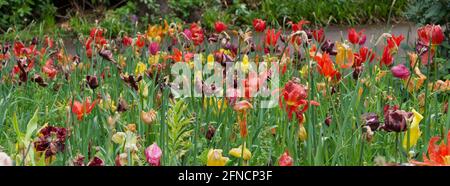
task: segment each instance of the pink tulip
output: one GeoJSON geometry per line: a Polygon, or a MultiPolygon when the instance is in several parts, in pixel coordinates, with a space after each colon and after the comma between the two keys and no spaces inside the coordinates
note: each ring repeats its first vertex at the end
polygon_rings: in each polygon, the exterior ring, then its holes
{"type": "Polygon", "coordinates": [[[391,68],[391,73],[392,71],[393,76],[401,79],[405,79],[409,77],[410,73],[407,67],[403,64],[398,64],[400,65],[397,65],[391,68]]]}
{"type": "Polygon", "coordinates": [[[154,143],[145,149],[145,155],[148,163],[153,166],[160,166],[160,160],[162,155],[162,151],[159,146],[158,146],[155,141],[155,143],[154,143]]]}

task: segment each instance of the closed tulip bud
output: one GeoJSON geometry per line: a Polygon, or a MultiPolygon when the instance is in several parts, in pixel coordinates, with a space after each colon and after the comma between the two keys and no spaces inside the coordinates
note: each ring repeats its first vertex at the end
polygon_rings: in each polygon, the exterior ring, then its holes
{"type": "Polygon", "coordinates": [[[307,138],[307,132],[304,126],[301,124],[299,128],[299,132],[298,136],[300,140],[301,141],[305,141],[307,138]]]}
{"type": "Polygon", "coordinates": [[[329,126],[331,125],[332,120],[331,116],[328,116],[327,118],[326,116],[325,123],[328,127],[329,126]]]}
{"type": "Polygon", "coordinates": [[[149,51],[151,55],[155,55],[159,52],[160,48],[159,44],[156,42],[152,42],[149,47],[149,51]]]}

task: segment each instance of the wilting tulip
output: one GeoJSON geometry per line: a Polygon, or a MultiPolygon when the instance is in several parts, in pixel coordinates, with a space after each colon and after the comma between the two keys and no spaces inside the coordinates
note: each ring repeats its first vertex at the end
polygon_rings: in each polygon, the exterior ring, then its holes
{"type": "Polygon", "coordinates": [[[240,127],[240,131],[241,137],[246,137],[248,132],[247,129],[247,115],[246,110],[249,109],[253,108],[251,104],[247,100],[243,100],[236,103],[235,104],[233,107],[233,109],[239,113],[238,116],[238,122],[240,127]]]}
{"type": "Polygon", "coordinates": [[[237,148],[232,148],[229,152],[230,155],[234,157],[239,158],[244,157],[242,158],[246,161],[250,159],[252,154],[251,153],[245,146],[244,144],[244,148],[242,151],[242,145],[241,145],[237,148]],[[243,156],[240,155],[244,154],[243,155],[243,156]]]}
{"type": "Polygon", "coordinates": [[[215,30],[216,33],[220,33],[226,30],[227,29],[227,25],[224,23],[220,21],[216,21],[218,22],[215,22],[214,26],[215,30]]]}
{"type": "Polygon", "coordinates": [[[337,53],[337,52],[334,48],[333,50],[335,43],[330,41],[331,40],[328,40],[326,41],[322,44],[321,49],[322,51],[328,53],[330,55],[336,55],[337,53]]]}
{"type": "Polygon", "coordinates": [[[120,154],[119,154],[116,156],[115,163],[116,166],[124,166],[128,164],[128,154],[126,153],[122,153],[120,154]]]}
{"type": "Polygon", "coordinates": [[[300,124],[299,129],[298,138],[299,136],[300,141],[304,141],[307,140],[308,135],[306,129],[303,124],[300,124]]]}
{"type": "Polygon", "coordinates": [[[149,164],[153,166],[160,166],[160,160],[162,155],[162,151],[156,143],[156,142],[154,143],[145,149],[145,153],[146,159],[149,164]]]}
{"type": "Polygon", "coordinates": [[[89,166],[104,166],[104,161],[100,158],[96,156],[86,165],[89,166]]]}
{"type": "Polygon", "coordinates": [[[337,64],[342,68],[349,68],[349,67],[353,66],[354,60],[354,55],[351,47],[345,44],[340,42],[336,42],[337,53],[336,58],[336,64],[337,64]]]}
{"type": "Polygon", "coordinates": [[[410,76],[410,72],[408,68],[403,64],[398,64],[400,65],[397,65],[391,68],[391,71],[394,77],[402,79],[406,79],[410,76]]]}
{"type": "Polygon", "coordinates": [[[96,75],[87,75],[86,78],[87,83],[90,88],[92,89],[96,89],[99,85],[99,83],[96,75]]]}
{"type": "Polygon", "coordinates": [[[355,32],[357,31],[353,28],[352,28],[348,30],[348,39],[352,44],[356,44],[363,45],[365,43],[366,39],[366,36],[367,35],[363,34],[364,30],[359,31],[361,32],[355,32]]]}
{"type": "Polygon", "coordinates": [[[160,51],[160,48],[159,43],[155,42],[152,42],[149,47],[149,51],[151,55],[155,55],[159,53],[158,52],[160,51]]]}
{"type": "Polygon", "coordinates": [[[50,79],[54,79],[56,76],[58,71],[57,70],[54,66],[53,64],[53,60],[52,59],[48,59],[44,66],[42,68],[42,72],[44,72],[50,79]]]}
{"type": "Polygon", "coordinates": [[[379,128],[380,124],[378,116],[376,113],[367,113],[361,116],[361,117],[363,125],[368,126],[370,127],[371,131],[375,131],[379,128]]]}
{"type": "Polygon", "coordinates": [[[121,143],[125,142],[126,137],[126,133],[122,132],[116,132],[112,137],[112,141],[117,144],[123,144],[121,143]]]}
{"type": "Polygon", "coordinates": [[[66,128],[60,127],[49,126],[46,124],[43,128],[39,130],[38,134],[38,138],[35,140],[34,145],[36,151],[44,153],[46,158],[52,157],[53,156],[57,153],[59,152],[63,152],[65,148],[65,143],[67,135],[67,131],[66,128]]]}
{"type": "Polygon", "coordinates": [[[0,152],[0,166],[12,166],[13,164],[12,160],[11,159],[6,153],[2,152],[0,152]]]}
{"type": "Polygon", "coordinates": [[[412,112],[413,114],[413,118],[411,123],[409,126],[409,130],[405,133],[403,141],[403,147],[405,150],[409,150],[408,147],[410,148],[411,147],[417,144],[417,142],[419,138],[422,133],[420,130],[419,126],[420,122],[423,118],[423,116],[415,110],[413,108],[412,112]],[[408,142],[409,140],[409,144],[408,142]]]}
{"type": "Polygon", "coordinates": [[[266,26],[266,22],[261,19],[254,19],[253,22],[253,26],[255,30],[255,31],[259,32],[263,32],[265,30],[266,26]]]}
{"type": "Polygon", "coordinates": [[[407,120],[411,118],[412,114],[404,111],[403,110],[399,110],[395,108],[394,109],[390,109],[388,105],[384,115],[385,119],[384,124],[382,127],[383,130],[390,132],[402,132],[407,130],[407,120]]]}
{"type": "Polygon", "coordinates": [[[153,109],[151,109],[147,112],[141,111],[141,112],[140,116],[142,121],[146,124],[149,125],[156,121],[157,117],[157,112],[153,109]]]}
{"type": "Polygon", "coordinates": [[[117,111],[119,112],[123,112],[127,111],[129,106],[128,105],[128,104],[125,99],[121,98],[120,97],[117,107],[117,111]]]}
{"type": "Polygon", "coordinates": [[[373,138],[374,133],[370,127],[371,126],[364,126],[362,127],[363,133],[362,137],[368,142],[371,142],[373,138]]]}
{"type": "Polygon", "coordinates": [[[210,140],[214,137],[216,130],[214,126],[210,124],[208,126],[208,130],[206,132],[206,136],[205,134],[206,139],[210,140]]]}
{"type": "Polygon", "coordinates": [[[228,157],[223,157],[222,154],[222,150],[220,149],[210,149],[207,155],[207,166],[225,166],[229,159],[228,157]]]}
{"type": "Polygon", "coordinates": [[[280,157],[278,162],[279,164],[279,166],[292,166],[293,164],[293,158],[289,155],[288,151],[284,152],[280,157]]]}

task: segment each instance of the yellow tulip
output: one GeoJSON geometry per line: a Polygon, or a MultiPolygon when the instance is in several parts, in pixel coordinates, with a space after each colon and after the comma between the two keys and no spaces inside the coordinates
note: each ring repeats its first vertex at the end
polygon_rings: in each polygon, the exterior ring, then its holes
{"type": "Polygon", "coordinates": [[[147,69],[147,68],[146,64],[142,63],[143,62],[138,62],[137,66],[136,64],[135,74],[143,74],[147,69]]]}
{"type": "Polygon", "coordinates": [[[336,42],[337,53],[336,58],[336,63],[342,68],[348,68],[352,66],[354,61],[354,55],[351,48],[347,45],[339,42],[336,42]],[[346,62],[348,63],[345,63],[346,62]]]}
{"type": "Polygon", "coordinates": [[[300,140],[301,141],[305,141],[307,138],[307,132],[303,124],[301,124],[299,128],[299,132],[298,136],[300,140]]]}
{"type": "Polygon", "coordinates": [[[237,158],[241,158],[241,156],[243,153],[243,159],[247,161],[248,160],[251,158],[251,153],[245,146],[244,144],[244,149],[242,153],[242,149],[242,145],[241,145],[237,148],[232,148],[229,152],[230,155],[235,157],[237,158]]]}
{"type": "Polygon", "coordinates": [[[423,118],[423,116],[415,110],[413,108],[412,113],[413,111],[413,119],[410,126],[409,131],[409,137],[407,132],[405,135],[403,141],[403,145],[404,149],[409,150],[408,147],[408,138],[409,140],[409,147],[416,145],[418,140],[421,135],[422,131],[421,133],[419,126],[420,122],[423,118]]]}
{"type": "Polygon", "coordinates": [[[207,166],[225,166],[229,159],[228,157],[223,157],[222,154],[222,150],[220,149],[210,149],[207,156],[207,166]]]}
{"type": "Polygon", "coordinates": [[[249,68],[249,59],[248,55],[244,55],[242,60],[241,67],[241,68],[243,72],[247,72],[249,68]]]}
{"type": "Polygon", "coordinates": [[[112,141],[117,144],[121,144],[125,141],[126,135],[124,132],[119,132],[115,133],[112,137],[112,141]]]}
{"type": "Polygon", "coordinates": [[[155,54],[157,55],[153,55],[149,56],[148,62],[150,65],[157,64],[158,63],[160,58],[160,54],[155,54]]]}

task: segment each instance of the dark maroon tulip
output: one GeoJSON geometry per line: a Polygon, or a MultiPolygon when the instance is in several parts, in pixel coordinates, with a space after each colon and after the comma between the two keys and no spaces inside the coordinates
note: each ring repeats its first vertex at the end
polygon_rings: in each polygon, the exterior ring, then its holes
{"type": "Polygon", "coordinates": [[[97,76],[93,75],[94,76],[87,75],[86,78],[88,86],[92,89],[96,89],[99,85],[97,76]]]}
{"type": "Polygon", "coordinates": [[[384,117],[385,117],[384,125],[382,127],[383,130],[390,132],[402,132],[407,130],[407,119],[411,118],[412,114],[411,112],[406,112],[402,110],[394,110],[388,109],[390,110],[387,110],[384,117]]]}
{"type": "Polygon", "coordinates": [[[89,166],[104,166],[104,161],[98,157],[96,156],[86,165],[89,166]]]}
{"type": "Polygon", "coordinates": [[[321,50],[324,52],[326,52],[331,55],[336,55],[337,53],[337,52],[334,48],[335,43],[330,41],[331,40],[326,40],[328,41],[325,41],[321,47],[321,50]]]}
{"type": "Polygon", "coordinates": [[[363,114],[361,118],[362,118],[363,125],[368,126],[369,126],[372,131],[376,131],[379,128],[380,124],[378,116],[376,113],[365,113],[367,114],[363,114]]]}
{"type": "Polygon", "coordinates": [[[332,122],[332,118],[333,117],[329,116],[327,118],[326,116],[325,123],[327,126],[330,126],[332,122]]]}
{"type": "Polygon", "coordinates": [[[214,126],[210,124],[209,123],[208,129],[206,133],[206,137],[209,141],[210,140],[214,137],[216,130],[214,126]]]}
{"type": "Polygon", "coordinates": [[[39,74],[35,74],[31,80],[33,82],[35,82],[41,86],[44,87],[48,86],[48,85],[44,80],[39,74]]]}
{"type": "Polygon", "coordinates": [[[46,126],[39,131],[37,140],[34,142],[34,146],[36,150],[36,151],[45,153],[45,157],[50,157],[54,155],[59,152],[63,152],[65,148],[65,143],[67,135],[67,132],[65,128],[61,127],[46,126]]]}

